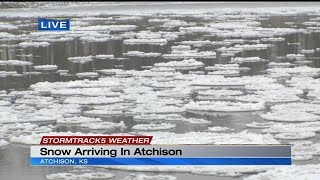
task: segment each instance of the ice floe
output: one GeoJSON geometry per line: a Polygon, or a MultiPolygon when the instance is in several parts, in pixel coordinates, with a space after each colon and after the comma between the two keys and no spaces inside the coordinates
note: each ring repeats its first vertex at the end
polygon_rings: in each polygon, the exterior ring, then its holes
{"type": "Polygon", "coordinates": [[[122,120],[120,123],[108,122],[94,121],[96,122],[86,122],[81,124],[80,127],[96,130],[109,130],[118,129],[123,130],[127,128],[127,127],[122,120]]]}
{"type": "Polygon", "coordinates": [[[155,131],[168,130],[173,129],[177,126],[174,124],[166,123],[154,124],[156,123],[152,123],[148,124],[139,124],[135,125],[130,129],[134,130],[151,131],[155,131]]]}
{"type": "Polygon", "coordinates": [[[215,126],[211,127],[208,127],[208,130],[212,132],[221,132],[228,131],[232,131],[235,129],[231,129],[227,127],[215,126]]]}
{"type": "Polygon", "coordinates": [[[172,59],[176,59],[183,58],[181,59],[192,58],[215,58],[216,56],[216,52],[212,51],[202,51],[198,52],[190,51],[172,51],[171,54],[163,54],[162,56],[163,58],[172,59]]]}
{"type": "Polygon", "coordinates": [[[311,138],[316,136],[317,135],[313,132],[290,132],[288,133],[280,133],[276,135],[275,136],[276,139],[282,139],[291,140],[302,139],[306,139],[311,138]]]}
{"type": "Polygon", "coordinates": [[[171,61],[164,63],[157,63],[153,65],[156,67],[166,67],[173,68],[179,70],[196,69],[205,65],[201,62],[197,61],[194,59],[186,59],[188,60],[178,61],[171,61]]]}
{"type": "Polygon", "coordinates": [[[162,46],[167,44],[167,40],[165,39],[127,39],[122,42],[125,44],[131,45],[134,44],[143,44],[158,45],[162,46]]]}
{"type": "Polygon", "coordinates": [[[122,102],[124,101],[120,98],[112,97],[96,96],[98,97],[69,97],[64,100],[63,103],[70,104],[90,105],[97,105],[106,104],[110,104],[122,102]]]}
{"type": "Polygon", "coordinates": [[[244,178],[246,180],[270,180],[274,179],[281,180],[293,179],[300,180],[306,179],[315,180],[319,178],[320,174],[320,165],[316,164],[311,164],[309,165],[293,165],[289,167],[283,167],[273,168],[264,172],[244,178]]]}
{"type": "Polygon", "coordinates": [[[1,139],[0,140],[0,147],[5,146],[9,144],[9,142],[5,141],[7,140],[1,139]]]}
{"type": "Polygon", "coordinates": [[[93,118],[81,116],[72,116],[74,117],[62,118],[57,120],[57,123],[60,124],[72,124],[89,123],[97,122],[101,122],[103,121],[99,118],[93,118]]]}
{"type": "Polygon", "coordinates": [[[218,101],[205,101],[195,102],[191,101],[190,103],[185,106],[185,107],[187,110],[198,111],[202,111],[225,112],[237,112],[256,111],[263,110],[265,107],[265,105],[263,101],[256,103],[244,103],[238,102],[218,101]]]}
{"type": "Polygon", "coordinates": [[[129,174],[131,175],[127,176],[121,180],[176,180],[176,177],[175,176],[167,175],[153,175],[149,176],[151,175],[139,174],[129,174]]]}
{"type": "Polygon", "coordinates": [[[39,66],[34,66],[34,69],[38,71],[46,71],[50,70],[51,71],[59,69],[58,68],[58,66],[56,65],[37,65],[39,66]]]}
{"type": "Polygon", "coordinates": [[[278,111],[267,112],[269,113],[259,115],[263,118],[263,119],[272,121],[295,122],[314,121],[318,121],[320,120],[320,116],[319,116],[309,113],[301,111],[296,111],[276,110],[278,111]]]}
{"type": "Polygon", "coordinates": [[[127,56],[131,56],[144,57],[156,57],[161,56],[161,53],[152,52],[148,53],[143,52],[139,51],[128,51],[127,53],[123,53],[123,55],[127,56]]]}
{"type": "Polygon", "coordinates": [[[82,174],[78,174],[70,172],[65,172],[67,173],[59,173],[46,175],[46,179],[53,180],[58,180],[56,179],[63,180],[83,180],[100,179],[108,179],[113,178],[116,176],[110,173],[96,172],[83,172],[82,174]]]}

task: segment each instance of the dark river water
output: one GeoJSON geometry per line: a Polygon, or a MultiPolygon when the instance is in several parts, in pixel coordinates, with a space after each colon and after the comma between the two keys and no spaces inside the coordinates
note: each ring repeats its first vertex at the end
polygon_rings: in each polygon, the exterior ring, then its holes
{"type": "MultiPolygon", "coordinates": [[[[163,54],[170,54],[170,47],[182,41],[188,41],[197,39],[215,41],[222,41],[227,38],[212,36],[204,36],[200,33],[183,35],[163,46],[155,45],[132,45],[124,44],[122,39],[109,40],[105,42],[82,42],[79,36],[71,40],[59,42],[50,42],[50,46],[42,47],[22,47],[16,45],[26,40],[22,39],[12,40],[0,39],[0,60],[19,60],[32,62],[33,65],[18,66],[14,65],[0,65],[0,71],[15,71],[22,76],[0,76],[0,90],[14,91],[27,90],[31,84],[46,81],[52,82],[84,79],[74,74],[84,72],[93,72],[97,70],[106,69],[141,70],[156,63],[169,61],[162,57],[129,57],[123,54],[130,51],[157,52],[163,54]],[[98,55],[101,54],[109,54],[115,56],[108,62],[97,59],[90,62],[81,64],[68,61],[68,57],[98,55]],[[57,65],[60,70],[69,70],[68,75],[55,71],[41,71],[36,74],[26,72],[34,72],[34,66],[46,64],[57,65]]],[[[72,167],[29,167],[29,146],[13,143],[0,148],[0,180],[44,180],[46,175],[55,173],[66,172],[73,169],[72,167]]],[[[320,31],[308,33],[295,33],[279,36],[286,39],[283,41],[266,43],[274,45],[262,50],[246,50],[236,54],[236,57],[252,57],[256,56],[274,62],[280,62],[288,54],[300,54],[302,49],[313,49],[320,48],[320,31]]],[[[266,111],[251,113],[226,113],[221,116],[188,112],[181,115],[188,118],[194,117],[214,121],[216,125],[234,129],[237,133],[247,129],[245,125],[253,121],[264,122],[258,114],[266,111]]],[[[311,18],[318,17],[305,14],[297,15],[276,15],[256,21],[261,22],[261,27],[283,27],[306,28],[300,23],[307,22],[311,18]],[[291,25],[285,22],[292,22],[291,25]]],[[[111,170],[100,168],[92,168],[91,171],[100,171],[109,172],[115,175],[115,179],[121,179],[133,173],[142,173],[148,175],[172,175],[179,179],[197,179],[201,180],[218,179],[241,179],[247,175],[239,177],[228,177],[201,175],[184,173],[135,172],[131,171],[111,170]]],[[[8,22],[16,25],[31,24],[24,27],[9,30],[0,28],[0,32],[8,32],[18,35],[35,31],[37,27],[37,18],[10,17],[0,17],[0,22],[8,22]]],[[[112,24],[130,24],[138,26],[133,32],[146,30],[159,31],[178,31],[179,26],[169,29],[148,22],[148,20],[159,17],[148,15],[136,20],[119,21],[112,24]]],[[[192,131],[205,131],[207,127],[178,122],[174,133],[184,133],[192,131]]],[[[64,125],[52,124],[56,126],[55,131],[60,132],[70,131],[75,132],[92,132],[107,133],[104,131],[88,131],[76,125],[64,125]]],[[[102,119],[117,122],[124,121],[129,128],[124,132],[129,132],[132,126],[141,122],[133,121],[133,116],[119,116],[115,117],[102,117],[102,119]]],[[[265,73],[266,66],[262,63],[250,63],[243,66],[252,68],[248,71],[242,75],[253,75],[265,73]]],[[[307,65],[313,67],[320,68],[320,51],[310,54],[306,54],[307,65]]],[[[223,57],[217,52],[217,58],[206,60],[200,59],[207,67],[218,63],[223,64],[230,62],[230,57],[223,57]]],[[[198,25],[209,22],[198,17],[186,16],[167,16],[170,18],[187,22],[194,22],[198,25]]],[[[132,8],[136,11],[146,9],[148,5],[138,5],[118,6],[119,10],[123,10],[127,8],[132,8]]],[[[92,25],[98,25],[109,24],[110,22],[98,19],[87,21],[92,25]]],[[[295,164],[308,164],[319,163],[318,157],[308,161],[296,161],[295,164]]],[[[200,46],[199,51],[213,50],[223,46],[200,46]]],[[[259,7],[260,4],[253,3],[246,5],[240,3],[238,7],[259,7]]],[[[191,4],[187,5],[177,5],[177,9],[187,9],[196,6],[191,4]]],[[[99,18],[119,17],[122,15],[100,15],[99,18]]],[[[319,134],[311,140],[317,143],[320,139],[319,134]]],[[[108,76],[109,75],[100,74],[92,80],[108,76]]],[[[250,132],[261,133],[261,130],[249,129],[250,132]]],[[[103,7],[95,6],[92,8],[101,11],[103,7]]],[[[199,3],[199,8],[205,8],[206,4],[199,3]]],[[[158,9],[165,9],[166,5],[159,5],[158,9]]],[[[216,4],[217,7],[224,7],[229,5],[216,4]]],[[[261,39],[257,37],[250,37],[250,40],[261,39]]],[[[120,34],[124,32],[110,32],[114,34],[120,34]]],[[[40,10],[35,8],[35,12],[40,10]]]]}

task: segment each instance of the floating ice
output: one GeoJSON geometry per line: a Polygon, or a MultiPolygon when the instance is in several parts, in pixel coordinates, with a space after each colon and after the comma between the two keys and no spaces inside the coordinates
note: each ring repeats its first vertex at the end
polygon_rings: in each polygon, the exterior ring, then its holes
{"type": "Polygon", "coordinates": [[[279,110],[277,111],[269,112],[265,114],[262,114],[260,115],[263,119],[273,121],[278,121],[291,122],[295,122],[314,121],[318,121],[320,120],[320,116],[315,115],[310,113],[304,112],[283,110],[279,110]]]}
{"type": "Polygon", "coordinates": [[[202,132],[190,132],[182,134],[178,134],[169,132],[149,132],[144,135],[150,135],[154,136],[151,144],[279,144],[279,141],[275,139],[271,134],[258,134],[252,133],[245,131],[237,133],[224,133],[202,132]]]}
{"type": "Polygon", "coordinates": [[[48,71],[48,70],[52,71],[53,70],[57,70],[58,66],[56,65],[37,65],[39,66],[34,66],[34,69],[38,71],[40,70],[43,71],[48,71]]]}
{"type": "Polygon", "coordinates": [[[147,20],[149,21],[147,22],[152,23],[163,23],[168,21],[169,20],[171,19],[167,18],[152,18],[147,20]]]}
{"type": "Polygon", "coordinates": [[[234,57],[236,58],[231,58],[231,62],[234,63],[238,63],[253,62],[264,62],[269,61],[264,59],[263,59],[259,57],[234,57]]]}
{"type": "Polygon", "coordinates": [[[100,96],[96,96],[98,97],[69,97],[64,100],[63,103],[72,104],[89,105],[96,105],[107,104],[111,104],[116,103],[123,102],[123,100],[119,98],[113,97],[107,98],[109,97],[100,96]]]}
{"type": "Polygon", "coordinates": [[[265,107],[264,102],[252,103],[231,102],[225,101],[203,101],[197,102],[192,101],[184,107],[188,110],[205,111],[224,112],[238,112],[245,111],[243,112],[250,111],[256,111],[263,110],[265,107]]]}
{"type": "Polygon", "coordinates": [[[121,130],[128,128],[127,127],[122,120],[120,123],[108,122],[104,122],[96,121],[94,122],[86,122],[81,124],[80,127],[89,128],[87,129],[102,130],[122,129],[121,130]]]}
{"type": "Polygon", "coordinates": [[[0,147],[5,146],[9,144],[9,142],[5,141],[7,140],[1,139],[0,140],[0,147]]]}
{"type": "Polygon", "coordinates": [[[156,175],[150,176],[143,174],[129,174],[131,175],[127,176],[121,180],[176,180],[176,177],[169,175],[156,175]]]}
{"type": "Polygon", "coordinates": [[[191,84],[194,86],[205,86],[222,87],[236,87],[240,88],[244,87],[245,83],[242,81],[238,81],[241,79],[235,78],[226,78],[222,76],[212,76],[211,75],[209,79],[208,77],[210,76],[203,76],[200,75],[191,82],[191,84]]]}
{"type": "Polygon", "coordinates": [[[0,30],[9,30],[18,29],[18,27],[12,24],[8,23],[0,22],[0,30]]]}
{"type": "Polygon", "coordinates": [[[260,94],[253,94],[242,96],[236,97],[235,99],[239,101],[246,102],[258,102],[263,101],[267,103],[280,103],[295,102],[301,100],[299,97],[293,94],[288,94],[284,93],[281,90],[277,91],[270,91],[272,92],[266,91],[266,93],[260,94]]]}
{"type": "Polygon", "coordinates": [[[215,126],[211,127],[208,127],[208,130],[212,132],[222,132],[230,130],[232,131],[235,129],[231,129],[227,127],[215,126]]]}
{"type": "Polygon", "coordinates": [[[167,40],[165,39],[127,39],[122,42],[125,44],[130,44],[128,45],[137,44],[143,44],[158,45],[162,46],[167,44],[167,40]]]}
{"type": "Polygon", "coordinates": [[[177,126],[174,124],[167,123],[163,123],[157,124],[152,123],[148,124],[139,124],[135,125],[130,129],[134,130],[151,131],[155,131],[168,130],[173,129],[177,126]]]}
{"type": "Polygon", "coordinates": [[[101,122],[103,121],[99,118],[93,118],[81,116],[72,116],[74,117],[64,118],[58,119],[57,122],[59,124],[72,124],[89,123],[97,122],[101,122]]]}
{"type": "Polygon", "coordinates": [[[88,62],[93,61],[93,57],[91,56],[84,56],[82,57],[70,57],[69,56],[68,61],[75,63],[79,63],[83,64],[88,62]]]}
{"type": "Polygon", "coordinates": [[[235,99],[235,96],[238,96],[243,94],[243,92],[238,90],[207,90],[205,91],[198,91],[198,94],[197,99],[200,100],[222,100],[231,99],[235,99]]]}
{"type": "Polygon", "coordinates": [[[170,172],[177,173],[188,173],[204,175],[219,176],[224,176],[237,177],[246,174],[252,173],[263,172],[271,168],[269,167],[262,167],[244,166],[238,167],[240,166],[227,166],[221,167],[203,166],[152,166],[104,166],[105,168],[119,170],[135,171],[150,172],[161,172],[166,173],[170,172]]]}
{"type": "Polygon", "coordinates": [[[20,45],[18,46],[25,47],[31,47],[29,46],[36,47],[45,47],[50,45],[50,43],[46,42],[22,42],[18,44],[20,45]]]}
{"type": "Polygon", "coordinates": [[[179,121],[184,119],[184,117],[178,114],[140,114],[142,115],[137,115],[132,118],[136,121],[179,121]]]}
{"type": "Polygon", "coordinates": [[[311,54],[315,52],[315,50],[314,49],[306,50],[308,49],[303,49],[302,48],[301,53],[306,54],[311,54]]]}
{"type": "Polygon", "coordinates": [[[125,31],[137,29],[135,28],[138,26],[134,25],[96,25],[94,26],[85,26],[81,27],[81,26],[76,27],[76,26],[72,28],[75,31],[125,31]]]}
{"type": "Polygon", "coordinates": [[[275,123],[273,122],[255,122],[254,120],[254,122],[247,124],[246,123],[246,127],[253,128],[257,128],[261,129],[260,128],[262,129],[267,128],[273,125],[275,123]]]}
{"type": "Polygon", "coordinates": [[[317,135],[313,132],[292,132],[288,133],[280,133],[276,135],[275,136],[276,139],[284,139],[289,140],[304,139],[308,139],[316,136],[317,135]]]}
{"type": "Polygon", "coordinates": [[[169,20],[165,22],[162,26],[167,28],[171,28],[185,26],[192,26],[196,24],[197,23],[192,22],[188,22],[190,23],[180,20],[169,20]]]}
{"type": "Polygon", "coordinates": [[[161,56],[161,53],[152,52],[148,53],[143,52],[139,51],[128,51],[127,53],[123,53],[123,55],[127,56],[131,56],[144,57],[156,57],[161,56]]]}
{"type": "Polygon", "coordinates": [[[0,100],[0,106],[7,106],[11,105],[11,102],[9,101],[4,100],[0,100]]]}
{"type": "Polygon", "coordinates": [[[281,180],[293,179],[300,180],[307,180],[305,179],[311,180],[315,180],[319,178],[320,174],[320,165],[316,164],[311,164],[309,165],[292,165],[289,167],[281,167],[273,168],[262,173],[260,173],[256,175],[252,175],[246,178],[243,179],[248,180],[270,180],[274,179],[281,180]]]}
{"type": "Polygon", "coordinates": [[[94,56],[98,59],[110,59],[114,58],[114,55],[109,54],[111,55],[107,54],[101,54],[94,56]]]}
{"type": "Polygon", "coordinates": [[[208,40],[198,41],[200,40],[196,41],[181,41],[180,44],[185,45],[210,45],[211,43],[212,42],[208,40]]]}
{"type": "Polygon", "coordinates": [[[239,71],[239,67],[240,68],[238,64],[216,64],[213,66],[209,66],[205,67],[205,70],[209,71],[224,70],[234,70],[239,71]]]}
{"type": "Polygon", "coordinates": [[[302,112],[306,112],[311,113],[316,115],[319,114],[320,108],[320,104],[302,103],[287,103],[289,104],[284,104],[276,105],[271,107],[271,110],[276,111],[280,110],[283,111],[289,111],[302,112]]]}
{"type": "Polygon", "coordinates": [[[267,65],[271,68],[278,67],[282,67],[286,68],[292,66],[294,65],[288,62],[281,63],[277,62],[279,63],[275,62],[271,62],[267,65]]]}
{"type": "Polygon", "coordinates": [[[162,57],[164,58],[171,59],[175,59],[184,58],[182,59],[191,58],[215,58],[216,56],[216,52],[212,51],[202,51],[198,52],[188,51],[172,51],[171,54],[163,54],[162,57]]]}
{"type": "Polygon", "coordinates": [[[285,41],[285,38],[279,37],[275,38],[271,37],[272,38],[262,38],[261,41],[266,42],[280,42],[285,41]]]}
{"type": "Polygon", "coordinates": [[[212,122],[207,120],[194,118],[183,118],[182,121],[185,122],[186,122],[193,125],[204,125],[211,124],[212,122]]]}
{"type": "Polygon", "coordinates": [[[201,62],[194,59],[187,59],[189,60],[177,61],[171,61],[164,63],[157,63],[153,65],[156,67],[166,67],[173,68],[179,70],[196,69],[205,65],[201,62]]]}
{"type": "Polygon", "coordinates": [[[191,50],[191,47],[188,45],[177,45],[175,46],[171,46],[172,51],[187,51],[191,50]]]}
{"type": "Polygon", "coordinates": [[[122,94],[118,92],[114,92],[109,88],[105,88],[101,87],[103,88],[67,88],[53,89],[49,92],[53,95],[56,96],[99,96],[114,97],[118,97],[122,94]]]}
{"type": "Polygon", "coordinates": [[[58,180],[56,179],[63,180],[83,180],[100,179],[107,179],[115,177],[113,174],[101,172],[90,172],[81,174],[77,174],[69,172],[67,173],[58,173],[54,174],[46,175],[46,179],[53,180],[58,180]]]}
{"type": "Polygon", "coordinates": [[[21,66],[29,66],[33,64],[34,63],[26,61],[14,60],[4,60],[6,61],[0,60],[0,65],[6,65],[21,66]]]}
{"type": "Polygon", "coordinates": [[[100,75],[96,72],[83,72],[81,73],[76,73],[76,77],[77,76],[81,78],[94,78],[100,75]]]}
{"type": "Polygon", "coordinates": [[[291,59],[302,59],[306,56],[303,54],[288,54],[284,57],[291,59]]]}

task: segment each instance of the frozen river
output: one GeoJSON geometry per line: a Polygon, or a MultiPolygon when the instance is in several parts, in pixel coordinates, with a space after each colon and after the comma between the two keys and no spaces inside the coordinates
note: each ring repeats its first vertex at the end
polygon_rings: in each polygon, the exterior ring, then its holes
{"type": "Polygon", "coordinates": [[[0,10],[0,180],[19,179],[35,180],[54,179],[68,179],[67,175],[79,180],[86,175],[99,176],[103,179],[146,179],[197,179],[201,180],[218,179],[261,179],[268,180],[273,178],[286,179],[286,176],[297,177],[308,175],[320,176],[319,156],[320,152],[320,96],[320,3],[307,2],[301,3],[205,3],[121,3],[12,9],[0,10]],[[130,134],[153,135],[156,144],[276,144],[280,143],[293,145],[293,164],[298,165],[292,168],[275,170],[271,167],[107,167],[96,168],[29,167],[29,145],[38,144],[41,135],[61,133],[74,134],[130,134]],[[37,32],[37,17],[71,18],[71,32],[37,32]]]}

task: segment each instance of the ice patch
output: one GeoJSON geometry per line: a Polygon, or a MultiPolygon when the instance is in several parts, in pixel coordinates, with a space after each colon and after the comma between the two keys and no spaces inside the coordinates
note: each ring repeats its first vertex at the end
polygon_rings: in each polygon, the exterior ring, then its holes
{"type": "Polygon", "coordinates": [[[41,70],[42,71],[46,71],[50,70],[50,71],[59,69],[58,68],[58,66],[56,65],[37,65],[39,66],[34,66],[34,69],[38,71],[41,70]]]}
{"type": "Polygon", "coordinates": [[[276,135],[275,136],[276,139],[295,140],[298,139],[308,139],[316,136],[317,135],[313,132],[290,132],[288,133],[280,133],[276,135]]]}
{"type": "Polygon", "coordinates": [[[300,112],[295,111],[277,110],[278,111],[269,112],[265,114],[262,114],[260,115],[263,119],[271,121],[275,121],[292,122],[296,122],[313,121],[318,121],[320,120],[320,116],[315,115],[310,113],[300,111],[300,112]]]}
{"type": "Polygon", "coordinates": [[[22,42],[18,44],[20,45],[18,46],[25,47],[31,47],[29,46],[36,47],[45,47],[50,45],[50,43],[46,42],[22,42]]]}
{"type": "Polygon", "coordinates": [[[69,97],[64,100],[63,103],[70,104],[90,105],[96,105],[107,104],[111,104],[116,103],[123,102],[123,100],[119,98],[113,97],[115,98],[110,97],[110,98],[102,96],[99,96],[95,97],[69,97]]]}
{"type": "Polygon", "coordinates": [[[72,124],[89,123],[97,122],[101,122],[103,121],[99,118],[93,118],[81,116],[73,116],[75,117],[64,118],[58,119],[57,122],[59,124],[72,124]]]}
{"type": "Polygon", "coordinates": [[[260,173],[256,175],[252,175],[243,179],[247,180],[270,180],[274,179],[281,180],[293,179],[300,180],[315,180],[319,179],[320,175],[320,165],[316,164],[311,164],[309,165],[293,165],[289,167],[280,167],[271,169],[266,171],[267,172],[260,173]]]}
{"type": "Polygon", "coordinates": [[[195,102],[191,101],[190,103],[185,106],[185,107],[187,110],[198,111],[202,111],[221,112],[237,112],[256,111],[263,110],[265,107],[265,105],[263,101],[262,102],[254,103],[244,103],[238,102],[218,101],[205,101],[195,102]]]}
{"type": "Polygon", "coordinates": [[[213,127],[208,127],[208,130],[212,132],[217,132],[232,131],[236,129],[231,129],[227,127],[215,126],[213,127]]]}
{"type": "Polygon", "coordinates": [[[177,61],[171,61],[164,63],[157,63],[153,65],[156,67],[164,67],[173,68],[179,70],[181,70],[196,69],[205,65],[201,62],[197,61],[194,59],[187,59],[189,60],[177,61]]]}
{"type": "Polygon", "coordinates": [[[152,123],[148,124],[139,124],[135,125],[130,129],[134,130],[151,131],[155,131],[168,130],[173,129],[177,126],[174,124],[167,123],[163,123],[157,124],[152,123]]]}
{"type": "Polygon", "coordinates": [[[162,46],[167,44],[167,40],[165,39],[127,39],[122,42],[125,44],[131,45],[138,44],[143,44],[158,45],[162,46]]]}
{"type": "Polygon", "coordinates": [[[145,57],[156,57],[161,56],[161,53],[152,52],[148,53],[143,52],[139,51],[128,51],[127,53],[123,53],[124,56],[130,56],[145,57]]]}
{"type": "Polygon", "coordinates": [[[127,128],[127,127],[122,120],[120,123],[108,122],[104,122],[96,121],[94,122],[86,122],[81,124],[80,127],[82,127],[95,130],[107,130],[118,129],[123,130],[127,128]]]}
{"type": "Polygon", "coordinates": [[[71,173],[58,173],[54,174],[46,175],[46,179],[51,180],[83,180],[100,179],[109,179],[115,177],[115,175],[108,173],[98,172],[94,172],[78,174],[73,173],[69,172],[71,173]]]}
{"type": "Polygon", "coordinates": [[[10,143],[3,139],[0,139],[0,147],[1,147],[5,146],[9,144],[10,143]]]}
{"type": "Polygon", "coordinates": [[[169,175],[158,175],[150,176],[143,174],[129,174],[131,175],[127,176],[121,180],[176,180],[176,177],[169,175]]]}

